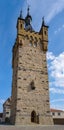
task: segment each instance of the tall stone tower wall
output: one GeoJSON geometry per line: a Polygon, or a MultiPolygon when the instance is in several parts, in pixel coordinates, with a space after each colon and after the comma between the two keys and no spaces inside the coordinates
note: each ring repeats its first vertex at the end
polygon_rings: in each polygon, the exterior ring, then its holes
{"type": "Polygon", "coordinates": [[[51,115],[50,114],[49,94],[48,76],[47,68],[46,55],[47,48],[48,44],[48,27],[44,25],[43,24],[39,33],[34,31],[28,30],[27,30],[24,28],[25,20],[20,18],[18,18],[17,29],[17,36],[16,41],[13,48],[13,58],[12,62],[13,72],[12,91],[12,96],[11,113],[11,123],[14,124],[20,124],[22,125],[35,123],[36,124],[53,124],[51,115]]]}

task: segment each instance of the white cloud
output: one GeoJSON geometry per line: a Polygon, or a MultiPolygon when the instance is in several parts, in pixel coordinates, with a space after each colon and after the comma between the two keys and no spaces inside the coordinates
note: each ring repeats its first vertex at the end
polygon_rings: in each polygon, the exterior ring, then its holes
{"type": "Polygon", "coordinates": [[[0,98],[0,112],[4,111],[3,110],[3,103],[6,101],[4,99],[0,98]]]}
{"type": "Polygon", "coordinates": [[[54,60],[55,58],[55,57],[52,52],[48,52],[47,55],[47,59],[50,60],[54,60]]]}
{"type": "Polygon", "coordinates": [[[55,0],[57,1],[53,0],[52,0],[51,7],[49,10],[49,15],[48,13],[47,21],[49,21],[56,15],[64,9],[64,0],[55,0]]]}
{"type": "Polygon", "coordinates": [[[64,24],[56,30],[55,29],[54,34],[56,34],[63,30],[64,28],[64,24]]]}
{"type": "Polygon", "coordinates": [[[51,93],[60,94],[64,94],[64,89],[54,88],[55,87],[50,87],[50,91],[51,93]]]}
{"type": "Polygon", "coordinates": [[[55,99],[51,101],[51,103],[60,102],[64,102],[64,99],[55,99]]]}
{"type": "Polygon", "coordinates": [[[59,104],[54,103],[56,104],[52,104],[51,103],[50,108],[61,110],[63,110],[64,112],[64,104],[61,105],[59,104]]]}
{"type": "Polygon", "coordinates": [[[53,78],[53,81],[50,81],[50,86],[63,87],[64,87],[64,52],[63,52],[57,56],[54,56],[52,52],[48,52],[47,57],[47,58],[49,62],[48,63],[48,67],[50,74],[50,78],[53,78]]]}
{"type": "Polygon", "coordinates": [[[0,104],[2,104],[6,101],[4,99],[0,99],[0,104]]]}
{"type": "Polygon", "coordinates": [[[51,100],[50,105],[50,107],[55,109],[64,110],[64,99],[53,99],[55,100],[51,100]]]}
{"type": "Polygon", "coordinates": [[[64,88],[64,79],[56,79],[54,76],[54,81],[52,81],[48,84],[50,84],[50,88],[51,87],[55,86],[60,88],[64,88]]]}

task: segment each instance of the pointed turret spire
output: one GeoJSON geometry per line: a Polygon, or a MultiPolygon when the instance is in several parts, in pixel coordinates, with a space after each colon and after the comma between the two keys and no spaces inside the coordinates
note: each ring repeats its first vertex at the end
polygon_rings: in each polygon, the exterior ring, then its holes
{"type": "Polygon", "coordinates": [[[44,26],[45,25],[44,16],[42,19],[42,26],[44,26]]]}
{"type": "Polygon", "coordinates": [[[42,19],[42,24],[41,29],[43,26],[50,27],[46,25],[44,18],[44,15],[42,19]]]}
{"type": "Polygon", "coordinates": [[[42,19],[42,23],[40,31],[41,34],[43,27],[49,28],[47,27],[50,27],[45,24],[45,23],[44,16],[42,19]]]}
{"type": "Polygon", "coordinates": [[[23,19],[22,13],[22,9],[20,12],[20,18],[23,19]]]}

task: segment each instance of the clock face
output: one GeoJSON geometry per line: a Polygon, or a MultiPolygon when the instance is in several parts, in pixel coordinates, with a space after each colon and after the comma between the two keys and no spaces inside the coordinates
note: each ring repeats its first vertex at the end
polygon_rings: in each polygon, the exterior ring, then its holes
{"type": "Polygon", "coordinates": [[[36,42],[32,45],[35,47],[37,47],[37,43],[36,42]]]}
{"type": "Polygon", "coordinates": [[[32,42],[30,42],[29,45],[32,46],[33,46],[32,42]]]}

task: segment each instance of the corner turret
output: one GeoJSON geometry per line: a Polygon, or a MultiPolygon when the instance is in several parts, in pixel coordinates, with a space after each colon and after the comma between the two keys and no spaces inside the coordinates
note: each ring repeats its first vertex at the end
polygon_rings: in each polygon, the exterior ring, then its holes
{"type": "Polygon", "coordinates": [[[21,9],[20,16],[18,17],[17,24],[17,34],[20,34],[21,30],[24,30],[24,26],[25,22],[22,15],[22,11],[21,9]]]}
{"type": "Polygon", "coordinates": [[[44,16],[42,19],[42,25],[40,31],[41,36],[42,35],[43,48],[43,52],[44,50],[46,52],[48,49],[48,30],[49,26],[46,25],[44,20],[44,16]]]}

